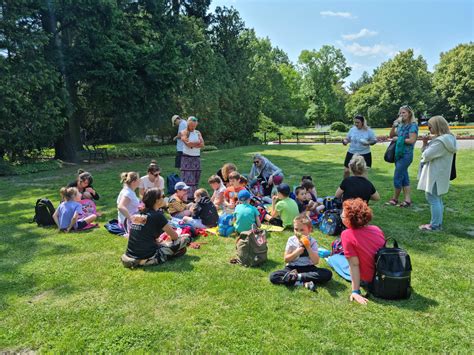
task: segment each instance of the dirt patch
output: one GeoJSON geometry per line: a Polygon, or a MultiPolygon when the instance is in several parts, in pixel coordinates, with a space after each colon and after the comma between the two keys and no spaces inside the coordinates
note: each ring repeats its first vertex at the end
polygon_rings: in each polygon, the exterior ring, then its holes
{"type": "Polygon", "coordinates": [[[37,303],[45,299],[50,295],[52,294],[52,291],[48,290],[40,293],[32,297],[31,300],[28,301],[28,303],[37,303]]]}

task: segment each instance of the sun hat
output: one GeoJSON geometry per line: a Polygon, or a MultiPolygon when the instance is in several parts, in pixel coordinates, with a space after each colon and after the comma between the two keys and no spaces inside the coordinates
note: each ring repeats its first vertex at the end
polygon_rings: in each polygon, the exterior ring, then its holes
{"type": "Polygon", "coordinates": [[[188,190],[191,188],[184,182],[179,182],[175,184],[175,190],[188,190]]]}

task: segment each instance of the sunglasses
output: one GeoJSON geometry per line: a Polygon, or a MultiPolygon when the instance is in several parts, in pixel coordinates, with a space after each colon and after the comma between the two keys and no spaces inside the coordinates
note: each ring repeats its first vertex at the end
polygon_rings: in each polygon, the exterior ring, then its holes
{"type": "Polygon", "coordinates": [[[261,162],[257,161],[252,162],[257,165],[260,164],[260,163],[261,162]]]}
{"type": "Polygon", "coordinates": [[[157,177],[161,174],[158,172],[156,172],[152,174],[156,177],[157,177]]]}
{"type": "Polygon", "coordinates": [[[413,109],[408,105],[404,105],[399,108],[401,109],[407,109],[411,111],[413,111],[413,109]]]}

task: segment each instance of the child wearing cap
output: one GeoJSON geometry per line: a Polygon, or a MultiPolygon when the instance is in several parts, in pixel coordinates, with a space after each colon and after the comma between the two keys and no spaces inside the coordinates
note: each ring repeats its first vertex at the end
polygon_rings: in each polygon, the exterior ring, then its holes
{"type": "Polygon", "coordinates": [[[272,197],[272,204],[271,215],[267,215],[265,218],[273,225],[281,226],[285,228],[292,226],[293,219],[299,215],[299,209],[297,204],[294,200],[289,197],[291,190],[287,184],[283,183],[278,186],[278,194],[272,197]]]}
{"type": "Polygon", "coordinates": [[[306,215],[298,215],[293,221],[294,235],[288,238],[285,250],[284,257],[286,264],[285,268],[274,272],[270,274],[270,281],[274,284],[281,284],[289,286],[303,286],[312,291],[316,291],[316,284],[328,282],[332,277],[332,272],[326,269],[316,267],[320,259],[318,253],[318,245],[315,239],[310,236],[312,229],[312,222],[306,215]]]}
{"type": "Polygon", "coordinates": [[[201,188],[197,190],[194,194],[195,202],[191,208],[192,217],[187,216],[183,217],[183,221],[192,225],[196,228],[207,228],[216,227],[218,223],[219,216],[217,210],[215,206],[211,201],[208,194],[207,190],[201,188]]]}
{"type": "Polygon", "coordinates": [[[238,193],[238,199],[240,203],[236,206],[234,214],[234,218],[235,224],[234,223],[235,230],[239,233],[251,230],[254,223],[258,228],[260,225],[259,212],[256,207],[252,206],[250,203],[251,194],[248,190],[244,189],[238,193]]]}
{"type": "Polygon", "coordinates": [[[191,215],[191,212],[188,207],[187,199],[188,191],[191,188],[183,182],[179,182],[175,184],[175,188],[176,192],[169,198],[168,205],[168,211],[173,217],[180,218],[191,215]]]}

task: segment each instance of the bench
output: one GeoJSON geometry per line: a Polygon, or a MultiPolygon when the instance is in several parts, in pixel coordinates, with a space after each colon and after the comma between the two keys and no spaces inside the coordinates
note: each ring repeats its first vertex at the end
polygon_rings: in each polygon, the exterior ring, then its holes
{"type": "Polygon", "coordinates": [[[296,136],[297,144],[301,143],[299,141],[300,136],[307,137],[316,137],[323,136],[323,141],[325,145],[327,142],[327,135],[328,137],[330,133],[326,131],[322,131],[324,132],[312,132],[308,133],[302,132],[292,132],[292,136],[296,136]]]}
{"type": "Polygon", "coordinates": [[[106,159],[108,162],[109,158],[107,148],[99,148],[94,144],[83,143],[83,145],[84,149],[88,152],[89,156],[88,162],[89,164],[94,160],[101,160],[105,163],[106,159]]]}

